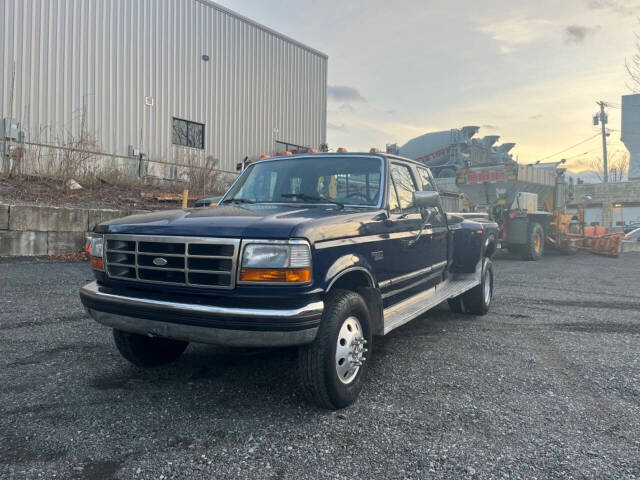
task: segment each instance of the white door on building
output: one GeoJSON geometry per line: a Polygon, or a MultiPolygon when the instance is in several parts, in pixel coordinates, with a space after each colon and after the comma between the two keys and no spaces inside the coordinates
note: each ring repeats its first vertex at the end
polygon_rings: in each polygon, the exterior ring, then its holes
{"type": "Polygon", "coordinates": [[[612,220],[614,226],[620,226],[627,225],[631,223],[640,223],[640,206],[636,205],[631,206],[623,204],[619,206],[614,206],[612,210],[612,220]]]}

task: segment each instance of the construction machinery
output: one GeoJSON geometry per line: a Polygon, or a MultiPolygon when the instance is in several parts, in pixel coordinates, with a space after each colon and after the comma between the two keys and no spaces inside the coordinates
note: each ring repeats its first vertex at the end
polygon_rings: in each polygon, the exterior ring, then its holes
{"type": "Polygon", "coordinates": [[[476,126],[465,126],[461,128],[443,131],[426,133],[410,140],[402,146],[387,144],[387,153],[395,154],[421,162],[428,166],[436,178],[450,178],[455,177],[458,171],[467,165],[485,165],[499,163],[503,163],[514,160],[509,152],[514,147],[515,143],[496,144],[500,137],[496,135],[490,135],[480,138],[474,138],[480,128],[476,126]]]}
{"type": "Polygon", "coordinates": [[[572,185],[566,182],[564,161],[531,165],[520,165],[512,160],[504,163],[489,165],[468,166],[459,170],[455,180],[457,188],[465,195],[467,208],[471,211],[485,212],[500,225],[500,246],[520,255],[527,260],[537,260],[543,255],[546,245],[564,254],[570,254],[581,248],[596,253],[614,256],[618,255],[621,238],[620,234],[608,234],[604,228],[592,229],[584,226],[584,204],[574,213],[568,213],[567,205],[573,197],[572,185]]]}
{"type": "Polygon", "coordinates": [[[529,260],[538,260],[543,254],[546,246],[567,254],[583,249],[598,253],[617,256],[621,239],[619,234],[608,234],[603,227],[584,227],[584,205],[578,208],[577,212],[569,213],[567,206],[572,197],[572,186],[566,183],[564,161],[529,165],[520,165],[511,153],[515,143],[497,144],[499,138],[496,134],[474,139],[480,127],[466,126],[459,129],[427,133],[412,139],[400,147],[396,144],[387,145],[387,152],[401,155],[423,163],[433,171],[439,191],[448,191],[452,196],[457,192],[464,194],[467,211],[475,213],[481,212],[497,222],[500,227],[501,245],[529,260]]]}

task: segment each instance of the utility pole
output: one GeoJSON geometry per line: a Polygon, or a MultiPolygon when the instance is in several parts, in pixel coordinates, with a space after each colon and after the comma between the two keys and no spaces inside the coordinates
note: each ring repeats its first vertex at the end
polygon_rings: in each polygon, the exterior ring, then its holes
{"type": "Polygon", "coordinates": [[[607,137],[606,128],[606,124],[608,121],[605,111],[606,102],[600,101],[596,102],[600,107],[600,111],[599,118],[601,126],[602,136],[603,160],[603,183],[608,183],[608,163],[607,150],[606,135],[607,137]]]}

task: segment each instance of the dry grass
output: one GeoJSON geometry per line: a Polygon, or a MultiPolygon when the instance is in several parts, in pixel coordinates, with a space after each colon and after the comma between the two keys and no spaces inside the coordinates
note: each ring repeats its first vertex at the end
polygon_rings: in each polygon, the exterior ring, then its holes
{"type": "MultiPolygon", "coordinates": [[[[38,201],[39,197],[44,197],[56,204],[74,203],[74,198],[82,203],[86,198],[92,203],[100,200],[98,195],[116,193],[130,199],[128,192],[150,191],[179,193],[188,188],[191,199],[223,194],[236,176],[218,171],[219,161],[211,156],[204,156],[202,151],[193,149],[174,149],[173,163],[167,163],[163,160],[146,159],[144,172],[139,172],[139,160],[135,157],[117,157],[103,153],[95,135],[87,131],[84,111],[75,134],[70,130],[57,134],[51,130],[44,129],[25,146],[14,148],[4,176],[15,183],[14,193],[20,191],[19,198],[31,197],[38,201]],[[44,183],[50,191],[42,192],[38,190],[44,183]],[[71,188],[77,182],[83,189],[78,190],[71,188]],[[33,194],[25,193],[34,190],[33,194]]],[[[124,203],[136,205],[145,202],[138,198],[124,203]]],[[[101,203],[113,205],[112,199],[105,197],[101,203]]],[[[4,195],[0,189],[0,199],[4,195]]]]}

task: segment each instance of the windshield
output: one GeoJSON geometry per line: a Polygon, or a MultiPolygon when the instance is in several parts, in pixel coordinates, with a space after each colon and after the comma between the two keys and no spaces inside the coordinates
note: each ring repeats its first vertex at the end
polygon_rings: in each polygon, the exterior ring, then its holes
{"type": "Polygon", "coordinates": [[[263,162],[250,166],[228,193],[224,200],[226,202],[236,201],[246,203],[334,203],[340,205],[363,206],[377,206],[380,198],[382,160],[378,158],[356,157],[319,157],[295,158],[263,162]]]}

